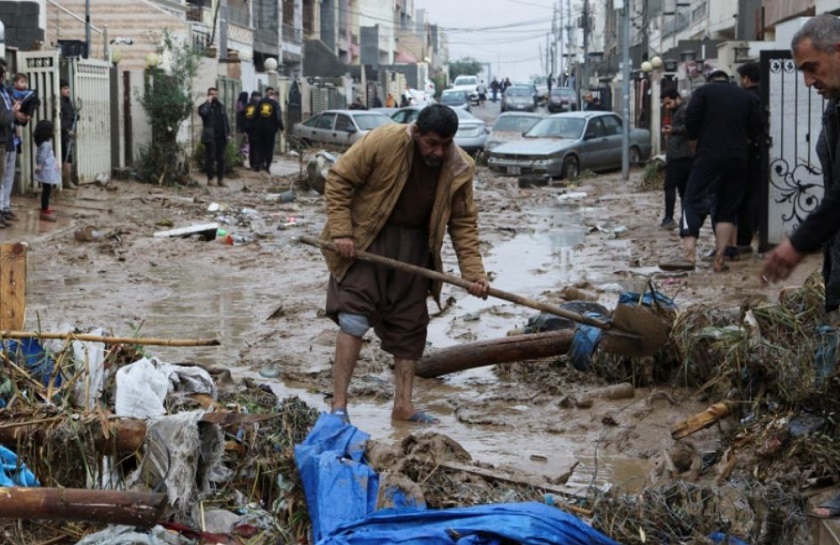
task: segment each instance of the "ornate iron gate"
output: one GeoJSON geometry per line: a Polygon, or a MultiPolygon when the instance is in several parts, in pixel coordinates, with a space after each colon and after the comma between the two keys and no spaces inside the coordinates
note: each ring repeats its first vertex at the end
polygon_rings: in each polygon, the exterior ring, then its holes
{"type": "Polygon", "coordinates": [[[72,98],[76,104],[78,118],[76,130],[76,139],[73,149],[76,173],[80,182],[91,181],[99,174],[110,176],[112,171],[111,156],[111,125],[110,88],[111,66],[107,61],[88,59],[72,59],[69,65],[72,82],[71,86],[72,98]]]}
{"type": "Polygon", "coordinates": [[[22,131],[21,144],[22,152],[18,157],[18,165],[20,169],[20,175],[19,182],[16,186],[16,192],[26,192],[34,188],[33,178],[36,152],[32,136],[32,132],[36,124],[43,119],[53,120],[55,124],[54,148],[58,157],[61,157],[59,116],[60,106],[59,71],[59,56],[57,51],[30,51],[24,52],[18,51],[17,56],[17,62],[18,70],[27,75],[30,89],[36,90],[41,103],[30,122],[22,131]]]}
{"type": "Polygon", "coordinates": [[[762,105],[769,114],[769,131],[767,145],[762,147],[762,165],[760,243],[762,250],[779,243],[787,235],[793,232],[804,219],[819,205],[824,193],[824,183],[821,168],[816,152],[816,144],[821,128],[821,120],[826,101],[815,92],[806,87],[794,64],[789,50],[775,51],[762,51],[760,55],[762,98],[762,105]]]}

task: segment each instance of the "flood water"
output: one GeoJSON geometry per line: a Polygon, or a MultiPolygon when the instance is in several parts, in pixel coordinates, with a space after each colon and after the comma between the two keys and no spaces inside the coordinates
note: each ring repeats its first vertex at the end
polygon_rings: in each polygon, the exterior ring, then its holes
{"type": "MultiPolygon", "coordinates": [[[[321,394],[311,391],[311,385],[290,383],[261,376],[258,369],[236,367],[239,347],[260,341],[249,337],[256,321],[265,321],[265,316],[254,316],[253,301],[278,299],[277,286],[254,277],[244,265],[233,269],[224,257],[232,249],[208,241],[207,251],[219,253],[218,263],[211,265],[175,260],[155,263],[153,284],[155,303],[131,305],[130,299],[121,303],[129,316],[134,311],[139,336],[167,338],[217,338],[222,346],[190,348],[152,347],[149,351],[164,361],[201,363],[211,366],[231,367],[236,378],[248,377],[270,384],[280,398],[295,395],[322,411],[328,407],[321,394]]],[[[553,434],[542,433],[546,416],[526,403],[510,404],[501,401],[490,405],[500,421],[509,416],[535,425],[518,427],[464,424],[455,417],[450,399],[457,398],[460,402],[481,401],[485,387],[498,381],[489,367],[473,369],[447,376],[431,386],[418,389],[415,404],[442,418],[442,423],[432,429],[456,440],[476,459],[526,472],[538,478],[562,474],[576,461],[582,462],[570,483],[574,489],[616,481],[629,482],[648,469],[635,460],[605,458],[597,454],[598,435],[592,432],[553,434]]],[[[582,243],[586,232],[574,207],[556,205],[536,212],[542,216],[543,231],[518,233],[506,242],[495,245],[484,261],[496,288],[539,300],[542,295],[581,280],[581,265],[575,247],[582,243]]],[[[457,300],[445,314],[432,320],[428,339],[431,347],[442,348],[467,342],[504,337],[512,329],[521,328],[537,311],[498,299],[481,300],[450,288],[446,290],[457,300]]],[[[361,400],[350,407],[351,421],[374,438],[393,443],[412,433],[431,429],[425,426],[391,421],[390,404],[361,400]]],[[[44,278],[43,283],[60,282],[68,288],[62,296],[80,303],[96,294],[97,278],[44,278]]],[[[69,229],[74,227],[63,221],[53,227],[29,218],[20,223],[19,230],[69,229]]],[[[289,233],[280,233],[260,243],[264,251],[289,243],[289,233]]],[[[152,278],[134,278],[128,272],[125,281],[145,286],[152,278]]],[[[101,324],[123,332],[126,324],[101,324]]]]}

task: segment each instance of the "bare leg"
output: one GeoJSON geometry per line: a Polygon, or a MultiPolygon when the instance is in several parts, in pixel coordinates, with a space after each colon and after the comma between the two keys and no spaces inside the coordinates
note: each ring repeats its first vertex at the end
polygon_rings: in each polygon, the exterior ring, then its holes
{"type": "Polygon", "coordinates": [[[332,409],[346,409],[347,405],[347,394],[351,378],[359,356],[362,343],[362,339],[339,330],[336,340],[336,346],[335,359],[333,373],[333,394],[332,409]]]}
{"type": "Polygon", "coordinates": [[[720,222],[716,224],[715,232],[716,244],[716,250],[714,264],[714,272],[720,272],[724,270],[724,260],[726,248],[730,243],[736,233],[736,225],[733,223],[720,222]]]}
{"type": "Polygon", "coordinates": [[[413,406],[412,401],[413,382],[415,369],[415,360],[397,358],[393,359],[395,364],[394,377],[395,386],[394,405],[392,412],[392,418],[398,420],[407,420],[413,416],[416,412],[413,406]]]}
{"type": "Polygon", "coordinates": [[[683,252],[686,259],[692,263],[696,262],[696,246],[697,238],[695,237],[687,236],[682,238],[683,252]]]}

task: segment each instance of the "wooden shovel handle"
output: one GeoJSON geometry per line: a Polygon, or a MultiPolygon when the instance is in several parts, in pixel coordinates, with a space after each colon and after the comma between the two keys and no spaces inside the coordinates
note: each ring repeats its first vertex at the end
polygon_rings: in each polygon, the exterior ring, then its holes
{"type": "MultiPolygon", "coordinates": [[[[489,295],[504,300],[569,319],[573,321],[606,330],[610,329],[610,324],[576,312],[570,311],[556,305],[540,302],[512,293],[491,287],[489,287],[489,295]]],[[[415,273],[425,277],[457,286],[468,290],[472,284],[472,282],[456,276],[439,272],[357,249],[355,253],[357,259],[385,265],[403,271],[415,273]]],[[[301,242],[336,252],[336,246],[331,242],[314,237],[304,235],[298,238],[301,242]]]]}

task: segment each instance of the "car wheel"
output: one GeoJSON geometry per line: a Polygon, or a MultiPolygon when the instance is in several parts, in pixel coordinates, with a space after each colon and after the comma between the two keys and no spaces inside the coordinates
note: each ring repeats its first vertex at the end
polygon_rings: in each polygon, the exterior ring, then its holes
{"type": "Polygon", "coordinates": [[[629,165],[637,165],[641,164],[641,154],[640,149],[636,146],[631,146],[629,150],[629,165]]]}
{"type": "Polygon", "coordinates": [[[578,160],[576,156],[570,155],[565,158],[563,163],[562,172],[563,178],[567,180],[572,180],[578,177],[579,173],[579,164],[578,160]]]}

